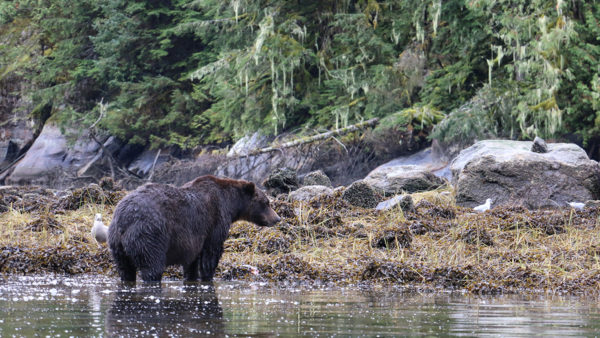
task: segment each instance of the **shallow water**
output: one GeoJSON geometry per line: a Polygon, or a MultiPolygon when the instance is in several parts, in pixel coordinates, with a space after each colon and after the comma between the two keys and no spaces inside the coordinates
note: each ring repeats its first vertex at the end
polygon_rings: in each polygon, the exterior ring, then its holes
{"type": "Polygon", "coordinates": [[[18,277],[10,275],[0,282],[0,336],[63,336],[201,336],[209,334],[220,336],[319,336],[348,336],[439,335],[443,334],[473,336],[592,336],[600,331],[600,306],[597,298],[568,297],[532,295],[484,296],[445,293],[431,294],[408,293],[390,289],[364,290],[349,288],[304,288],[276,287],[265,283],[217,282],[212,286],[200,284],[185,285],[180,281],[165,281],[160,288],[139,285],[135,288],[123,288],[115,279],[93,276],[74,277],[52,276],[18,277]]]}

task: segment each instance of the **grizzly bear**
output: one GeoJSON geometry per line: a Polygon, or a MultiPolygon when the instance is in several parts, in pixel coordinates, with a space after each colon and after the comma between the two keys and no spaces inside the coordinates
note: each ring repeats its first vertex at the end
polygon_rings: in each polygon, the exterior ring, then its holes
{"type": "Polygon", "coordinates": [[[211,281],[223,251],[223,244],[227,237],[231,224],[238,220],[245,220],[261,226],[272,226],[279,222],[280,218],[270,206],[267,196],[251,182],[220,178],[208,175],[199,177],[180,187],[163,184],[146,184],[133,191],[120,201],[116,207],[108,233],[108,243],[122,281],[136,282],[136,270],[140,270],[141,278],[147,282],[160,282],[164,269],[170,265],[182,265],[185,280],[196,281],[200,272],[201,281],[211,281]]]}

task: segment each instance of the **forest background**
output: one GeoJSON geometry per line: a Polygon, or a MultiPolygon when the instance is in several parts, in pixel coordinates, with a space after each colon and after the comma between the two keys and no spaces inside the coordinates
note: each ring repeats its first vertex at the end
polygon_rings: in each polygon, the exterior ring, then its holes
{"type": "Polygon", "coordinates": [[[600,159],[600,3],[596,1],[562,0],[402,0],[386,1],[364,0],[321,1],[211,0],[136,1],[118,0],[1,0],[0,11],[0,86],[16,81],[27,81],[27,95],[33,107],[31,114],[40,124],[51,118],[65,126],[90,126],[104,110],[106,114],[97,125],[128,143],[153,147],[176,146],[184,150],[208,144],[228,143],[257,130],[270,136],[285,132],[298,133],[342,127],[375,117],[387,118],[386,123],[421,129],[444,143],[469,143],[476,139],[491,138],[529,139],[536,137],[567,139],[582,144],[593,158],[600,159]]]}

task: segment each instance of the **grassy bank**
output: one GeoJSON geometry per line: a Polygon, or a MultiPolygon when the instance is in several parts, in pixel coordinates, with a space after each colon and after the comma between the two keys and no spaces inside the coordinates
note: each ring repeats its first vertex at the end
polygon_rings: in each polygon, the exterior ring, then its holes
{"type": "MultiPolygon", "coordinates": [[[[216,278],[273,282],[290,282],[323,283],[339,285],[391,285],[413,287],[421,289],[457,289],[475,292],[545,291],[567,293],[595,293],[600,287],[600,236],[598,224],[600,209],[577,211],[571,209],[530,211],[519,207],[499,208],[480,214],[454,206],[452,195],[439,191],[412,195],[417,207],[413,213],[396,209],[382,212],[351,207],[337,197],[322,198],[306,204],[293,204],[283,200],[276,200],[273,205],[284,221],[274,228],[261,228],[245,222],[238,222],[232,226],[216,278]]],[[[36,208],[14,205],[0,215],[0,271],[4,274],[36,274],[49,272],[70,274],[89,273],[116,275],[106,246],[97,244],[89,233],[95,212],[103,214],[105,223],[109,224],[116,200],[82,200],[74,207],[63,209],[38,198],[43,205],[36,208]]],[[[166,275],[180,278],[179,268],[170,268],[166,275]]]]}

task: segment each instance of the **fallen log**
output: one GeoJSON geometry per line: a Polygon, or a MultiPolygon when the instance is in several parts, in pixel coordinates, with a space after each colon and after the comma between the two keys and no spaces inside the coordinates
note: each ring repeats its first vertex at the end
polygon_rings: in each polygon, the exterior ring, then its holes
{"type": "Polygon", "coordinates": [[[284,143],[277,145],[254,150],[256,151],[250,151],[250,155],[256,155],[275,151],[279,151],[283,149],[297,146],[317,141],[326,139],[332,137],[336,135],[341,135],[358,130],[367,126],[372,126],[377,124],[379,120],[378,118],[374,118],[356,124],[350,125],[346,127],[337,129],[323,133],[308,137],[301,138],[296,140],[284,143]]]}

